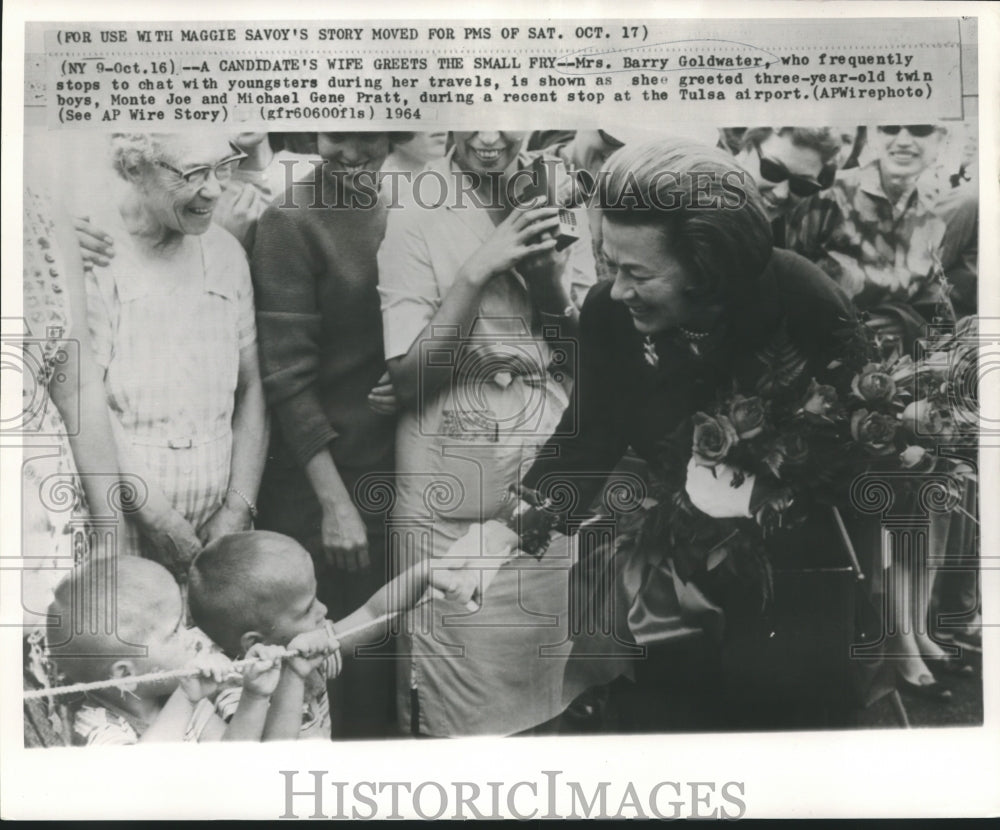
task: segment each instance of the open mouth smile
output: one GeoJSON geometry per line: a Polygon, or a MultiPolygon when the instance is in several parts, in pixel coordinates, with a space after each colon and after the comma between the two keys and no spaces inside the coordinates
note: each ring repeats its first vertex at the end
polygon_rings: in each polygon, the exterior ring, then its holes
{"type": "Polygon", "coordinates": [[[476,157],[481,161],[485,163],[489,163],[497,161],[499,159],[504,148],[481,148],[473,147],[470,148],[476,157]]]}

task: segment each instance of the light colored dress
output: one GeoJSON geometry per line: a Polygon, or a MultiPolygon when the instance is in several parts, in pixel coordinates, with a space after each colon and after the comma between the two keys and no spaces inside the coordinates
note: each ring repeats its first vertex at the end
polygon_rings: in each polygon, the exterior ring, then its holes
{"type": "Polygon", "coordinates": [[[112,215],[99,219],[116,241],[116,255],[109,266],[87,274],[88,316],[96,360],[106,371],[105,386],[111,411],[131,449],[176,510],[196,529],[218,509],[225,497],[229,479],[233,438],[232,425],[241,350],[256,343],[252,284],[245,253],[233,235],[213,224],[203,235],[187,235],[168,252],[155,258],[126,231],[119,217],[112,215]]]}
{"type": "Polygon", "coordinates": [[[87,540],[83,527],[88,512],[63,420],[49,395],[49,384],[61,382],[60,366],[67,360],[77,359],[72,338],[72,322],[65,283],[66,267],[62,253],[57,249],[51,212],[43,196],[26,188],[24,194],[24,257],[23,266],[24,338],[5,342],[5,364],[8,346],[22,350],[17,358],[23,367],[22,421],[19,428],[25,446],[22,473],[22,552],[25,567],[22,573],[22,598],[25,609],[25,624],[31,628],[42,625],[56,585],[70,567],[86,558],[87,540]]]}
{"type": "MultiPolygon", "coordinates": [[[[430,342],[422,344],[422,359],[429,365],[451,365],[458,382],[400,416],[397,432],[397,500],[394,516],[433,523],[433,554],[442,554],[473,522],[488,519],[506,502],[508,489],[519,481],[519,470],[553,432],[568,401],[573,344],[552,343],[543,339],[524,279],[513,270],[492,279],[483,290],[478,314],[462,348],[430,342]]],[[[406,354],[438,309],[463,264],[496,229],[486,210],[472,208],[451,192],[438,209],[414,207],[390,212],[386,234],[378,255],[386,360],[406,354]]],[[[426,166],[451,187],[455,184],[450,156],[426,166]]],[[[592,270],[575,272],[569,279],[582,287],[597,281],[592,270]]],[[[530,163],[530,156],[521,155],[522,167],[530,163]]]]}
{"type": "MultiPolygon", "coordinates": [[[[513,270],[492,279],[483,290],[477,318],[461,347],[446,341],[422,343],[421,365],[451,366],[457,381],[398,417],[396,492],[390,528],[390,544],[426,556],[442,556],[471,525],[493,517],[508,503],[509,495],[537,450],[555,430],[568,401],[574,345],[544,340],[524,279],[513,270]]],[[[419,731],[428,735],[506,734],[527,729],[555,716],[564,708],[562,677],[571,643],[551,627],[566,624],[569,558],[565,553],[555,565],[517,560],[502,567],[490,586],[482,609],[461,626],[445,616],[466,611],[441,600],[410,615],[402,631],[401,666],[396,706],[402,730],[411,730],[411,698],[419,696],[419,731]],[[541,657],[538,646],[552,646],[541,657]]],[[[465,261],[490,237],[495,227],[487,211],[463,204],[452,191],[438,208],[390,210],[386,234],[378,255],[386,359],[405,355],[437,311],[465,261]]],[[[586,258],[571,258],[569,281],[579,285],[578,296],[597,279],[586,258]]],[[[428,165],[453,191],[456,181],[450,156],[428,165]]],[[[530,155],[518,159],[522,168],[531,163],[530,155]]]]}

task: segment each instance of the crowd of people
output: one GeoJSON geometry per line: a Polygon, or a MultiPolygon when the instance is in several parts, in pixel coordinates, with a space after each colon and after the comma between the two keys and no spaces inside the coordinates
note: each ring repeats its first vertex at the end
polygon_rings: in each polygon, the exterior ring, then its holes
{"type": "MultiPolygon", "coordinates": [[[[108,140],[109,194],[72,219],[44,193],[25,193],[25,317],[50,406],[38,408],[62,447],[25,466],[24,550],[40,564],[24,575],[26,689],[108,682],[25,709],[36,742],[86,744],[170,740],[433,737],[621,728],[606,704],[623,682],[656,684],[675,656],[663,652],[664,672],[634,671],[636,651],[707,631],[705,612],[726,613],[664,563],[619,562],[581,597],[581,572],[590,567],[569,513],[609,518],[606,484],[616,471],[641,482],[662,459],[662,446],[721,384],[750,372],[749,358],[781,327],[817,377],[846,354],[856,322],[910,351],[927,326],[976,314],[978,200],[967,174],[975,151],[952,170],[941,160],[948,129],[939,125],[885,125],[847,130],[790,127],[721,130],[696,142],[634,129],[538,132],[113,134],[108,140]],[[610,637],[552,636],[583,604],[621,615],[610,637]],[[571,489],[574,508],[536,527],[527,518],[559,497],[553,482],[571,489]],[[38,497],[49,474],[71,483],[70,503],[38,497]],[[70,383],[59,369],[69,338],[80,344],[70,383]],[[109,628],[79,626],[111,606],[118,622],[109,628]],[[691,181],[698,181],[707,204],[691,204],[691,181]],[[164,680],[146,674],[188,668],[164,680]],[[96,517],[112,532],[94,535],[96,517]]],[[[961,622],[961,637],[977,637],[977,579],[970,569],[936,581],[928,571],[906,577],[911,597],[892,606],[899,688],[946,703],[950,693],[933,671],[969,672],[946,655],[928,610],[961,622]]],[[[963,563],[977,558],[975,493],[963,494],[969,518],[935,517],[932,543],[963,563]]],[[[783,496],[760,479],[720,493],[743,516],[783,496]]],[[[902,568],[869,541],[865,568],[902,568]]],[[[655,726],[632,713],[635,730],[655,726]]]]}

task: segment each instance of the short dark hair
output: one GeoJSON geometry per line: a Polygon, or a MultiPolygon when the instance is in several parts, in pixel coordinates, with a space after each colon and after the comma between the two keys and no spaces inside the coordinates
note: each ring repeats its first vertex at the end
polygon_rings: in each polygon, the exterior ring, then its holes
{"type": "Polygon", "coordinates": [[[613,223],[654,227],[661,231],[672,253],[696,276],[706,294],[718,296],[725,304],[737,303],[749,293],[772,255],[774,237],[754,179],[739,166],[730,154],[686,140],[669,139],[623,147],[610,158],[600,173],[600,201],[603,218],[613,223]]]}
{"type": "MultiPolygon", "coordinates": [[[[318,155],[317,140],[319,132],[290,132],[280,134],[282,147],[290,152],[305,155],[318,155]]],[[[351,131],[322,131],[325,132],[341,132],[345,134],[359,133],[374,134],[384,134],[389,137],[390,153],[397,146],[413,139],[416,133],[412,132],[351,131]]]]}
{"type": "Polygon", "coordinates": [[[194,560],[189,573],[188,604],[192,621],[228,655],[235,656],[240,652],[240,638],[248,631],[269,629],[273,622],[269,617],[271,600],[279,587],[281,569],[287,569],[289,554],[297,548],[307,555],[291,537],[268,531],[248,531],[224,536],[210,543],[194,560]]]}
{"type": "Polygon", "coordinates": [[[781,127],[777,129],[769,127],[747,129],[740,141],[740,149],[757,148],[773,134],[790,138],[793,145],[816,151],[820,157],[821,163],[825,166],[835,159],[842,149],[842,140],[829,128],[781,127]]]}

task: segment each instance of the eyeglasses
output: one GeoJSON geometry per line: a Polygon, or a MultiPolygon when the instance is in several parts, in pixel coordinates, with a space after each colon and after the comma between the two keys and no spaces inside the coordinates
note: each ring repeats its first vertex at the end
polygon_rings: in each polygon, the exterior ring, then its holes
{"type": "Polygon", "coordinates": [[[248,155],[231,143],[232,155],[213,165],[199,165],[186,171],[182,171],[160,160],[155,161],[156,165],[173,173],[182,179],[187,185],[201,187],[207,184],[210,173],[214,172],[216,179],[222,183],[228,181],[236,167],[248,155]]]}
{"type": "Polygon", "coordinates": [[[835,174],[835,167],[827,166],[822,169],[817,179],[793,174],[789,171],[783,162],[764,155],[757,146],[760,168],[760,174],[763,179],[773,184],[779,184],[787,180],[792,194],[799,197],[808,197],[832,185],[835,174]]]}
{"type": "Polygon", "coordinates": [[[933,125],[892,125],[888,126],[881,126],[877,127],[878,131],[885,134],[895,136],[905,129],[911,136],[921,138],[930,136],[937,128],[933,125]]]}

